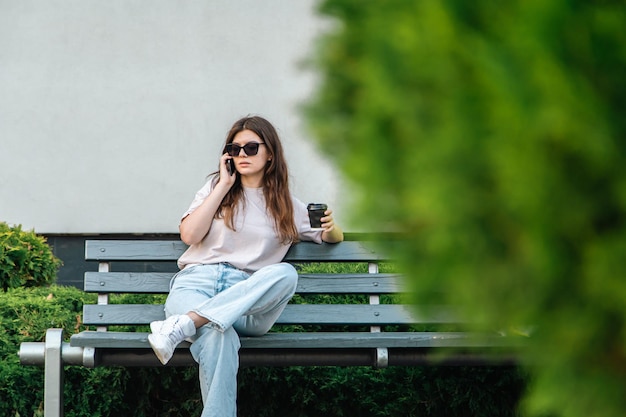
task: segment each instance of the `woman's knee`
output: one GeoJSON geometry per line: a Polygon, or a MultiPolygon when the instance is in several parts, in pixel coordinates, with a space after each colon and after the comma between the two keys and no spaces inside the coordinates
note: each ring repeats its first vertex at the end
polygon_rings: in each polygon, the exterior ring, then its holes
{"type": "Polygon", "coordinates": [[[273,281],[273,285],[279,284],[287,288],[292,288],[295,290],[297,284],[298,276],[296,269],[290,263],[280,263],[274,264],[262,268],[256,273],[258,278],[265,282],[273,281]]]}
{"type": "Polygon", "coordinates": [[[297,271],[294,266],[288,263],[284,262],[282,263],[276,264],[275,266],[280,269],[281,273],[281,275],[283,275],[285,280],[294,282],[294,285],[297,281],[298,277],[298,275],[297,271]]]}
{"type": "Polygon", "coordinates": [[[276,275],[280,277],[279,281],[282,287],[292,294],[295,292],[298,280],[298,274],[295,268],[291,264],[287,263],[282,263],[275,265],[277,271],[276,275]]]}

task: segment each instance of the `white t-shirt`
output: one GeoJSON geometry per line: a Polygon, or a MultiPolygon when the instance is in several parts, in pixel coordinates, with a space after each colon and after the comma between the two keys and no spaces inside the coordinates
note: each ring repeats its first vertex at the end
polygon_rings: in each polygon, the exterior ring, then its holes
{"type": "MultiPolygon", "coordinates": [[[[281,262],[291,245],[281,243],[274,227],[274,222],[266,208],[265,200],[262,188],[244,188],[244,200],[239,203],[233,219],[235,230],[228,228],[223,219],[213,219],[210,229],[201,242],[190,246],[178,260],[179,269],[198,264],[212,264],[226,262],[239,269],[251,273],[265,266],[281,262]]],[[[304,203],[292,196],[295,222],[300,240],[321,243],[321,231],[311,230],[307,209],[304,203]]],[[[188,210],[183,214],[182,219],[191,213],[200,205],[214,188],[210,179],[196,194],[188,210]]]]}

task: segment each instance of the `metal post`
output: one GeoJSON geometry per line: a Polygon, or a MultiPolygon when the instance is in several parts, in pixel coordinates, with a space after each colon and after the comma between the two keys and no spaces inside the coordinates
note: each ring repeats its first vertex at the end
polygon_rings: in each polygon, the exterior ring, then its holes
{"type": "MultiPolygon", "coordinates": [[[[387,368],[389,361],[389,355],[387,347],[378,347],[376,349],[375,368],[387,368]]],[[[368,265],[368,273],[372,274],[376,274],[379,272],[378,263],[374,262],[370,262],[368,265]]],[[[371,305],[376,305],[380,304],[380,294],[370,294],[369,301],[371,305]]],[[[381,326],[370,326],[370,332],[375,333],[381,332],[381,326]]]]}
{"type": "MultiPolygon", "coordinates": [[[[109,293],[98,293],[98,297],[97,302],[98,305],[105,305],[109,304],[109,293]]],[[[109,262],[99,262],[98,271],[103,273],[110,272],[111,266],[109,262]]],[[[107,326],[97,326],[96,329],[98,331],[105,331],[109,330],[107,326]]]]}
{"type": "Polygon", "coordinates": [[[63,362],[62,357],[63,329],[48,329],[46,333],[45,350],[44,381],[44,417],[63,417],[63,362]]]}

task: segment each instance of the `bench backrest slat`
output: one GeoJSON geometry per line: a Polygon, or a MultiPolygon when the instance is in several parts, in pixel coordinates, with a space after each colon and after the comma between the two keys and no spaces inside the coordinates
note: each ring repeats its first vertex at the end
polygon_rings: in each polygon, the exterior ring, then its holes
{"type": "MultiPolygon", "coordinates": [[[[397,293],[401,291],[401,277],[397,274],[358,274],[300,274],[296,292],[302,294],[358,294],[382,294],[397,293]]],[[[163,273],[109,272],[105,273],[93,272],[85,272],[84,287],[85,292],[130,293],[168,293],[170,283],[173,273],[163,273]]]]}
{"type": "MultiPolygon", "coordinates": [[[[143,241],[107,240],[88,240],[85,247],[85,259],[89,261],[175,261],[180,257],[187,247],[182,241],[153,241],[147,240],[143,241]]],[[[387,259],[364,242],[346,241],[339,245],[327,244],[317,244],[310,242],[301,242],[292,246],[284,259],[289,262],[363,262],[383,260],[387,259]]]]}
{"type": "MultiPolygon", "coordinates": [[[[289,304],[279,318],[276,324],[319,324],[374,325],[397,324],[436,324],[455,323],[459,322],[449,310],[443,307],[434,306],[424,312],[416,313],[412,306],[393,304],[370,305],[369,304],[289,304]]],[[[85,305],[83,321],[88,325],[145,325],[152,321],[164,319],[164,310],[162,305],[122,304],[111,304],[107,305],[85,305]]]]}
{"type": "Polygon", "coordinates": [[[90,261],[176,261],[188,247],[181,241],[172,241],[128,240],[87,240],[85,244],[85,260],[90,261]]]}

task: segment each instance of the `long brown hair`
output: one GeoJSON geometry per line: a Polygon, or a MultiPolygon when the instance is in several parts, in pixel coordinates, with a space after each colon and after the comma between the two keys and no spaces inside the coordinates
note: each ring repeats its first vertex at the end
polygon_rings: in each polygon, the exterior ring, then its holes
{"type": "MultiPolygon", "coordinates": [[[[248,116],[235,122],[226,137],[225,146],[233,141],[236,134],[245,130],[249,130],[257,134],[265,144],[271,158],[266,165],[263,178],[263,191],[267,207],[271,216],[274,220],[274,226],[281,242],[287,244],[296,242],[299,238],[294,218],[294,211],[289,186],[287,164],[285,160],[282,146],[277,132],[270,122],[260,116],[248,116]]],[[[216,218],[223,218],[228,228],[235,230],[233,220],[237,204],[243,200],[243,188],[241,181],[240,174],[236,173],[237,177],[235,183],[224,198],[216,214],[216,218]]]]}

